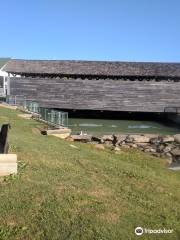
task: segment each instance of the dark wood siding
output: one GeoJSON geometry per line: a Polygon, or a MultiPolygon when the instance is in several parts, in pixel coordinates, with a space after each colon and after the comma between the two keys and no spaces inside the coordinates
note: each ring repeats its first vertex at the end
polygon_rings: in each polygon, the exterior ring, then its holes
{"type": "Polygon", "coordinates": [[[143,112],[164,112],[164,107],[180,107],[180,82],[168,81],[137,81],[115,80],[110,79],[100,80],[96,80],[65,78],[11,78],[11,82],[10,86],[11,90],[11,95],[22,95],[29,99],[38,101],[42,106],[54,108],[67,109],[99,110],[143,112]]]}

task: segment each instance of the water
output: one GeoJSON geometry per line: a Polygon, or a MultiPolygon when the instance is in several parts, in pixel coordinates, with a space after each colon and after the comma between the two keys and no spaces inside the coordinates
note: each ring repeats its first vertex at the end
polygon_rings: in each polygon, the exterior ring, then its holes
{"type": "Polygon", "coordinates": [[[85,133],[99,135],[117,133],[153,133],[164,134],[168,134],[172,135],[173,134],[180,133],[180,127],[176,124],[151,121],[126,120],[120,120],[98,119],[93,119],[73,118],[69,118],[69,126],[72,130],[72,133],[75,134],[80,133],[81,130],[85,133]]]}

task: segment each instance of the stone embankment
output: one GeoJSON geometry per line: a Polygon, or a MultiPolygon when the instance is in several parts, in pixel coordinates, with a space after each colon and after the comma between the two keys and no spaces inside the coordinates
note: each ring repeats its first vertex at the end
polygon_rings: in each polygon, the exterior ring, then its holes
{"type": "Polygon", "coordinates": [[[126,148],[128,149],[133,148],[138,149],[144,152],[146,152],[158,157],[162,157],[167,159],[169,164],[173,162],[177,162],[180,163],[180,134],[177,134],[173,136],[168,135],[164,136],[159,135],[155,134],[143,134],[139,135],[131,134],[123,134],[119,135],[105,135],[101,137],[97,136],[87,135],[71,135],[68,139],[71,141],[79,141],[81,142],[95,144],[96,149],[105,149],[105,147],[109,147],[113,150],[117,152],[120,152],[122,148],[126,148]]]}

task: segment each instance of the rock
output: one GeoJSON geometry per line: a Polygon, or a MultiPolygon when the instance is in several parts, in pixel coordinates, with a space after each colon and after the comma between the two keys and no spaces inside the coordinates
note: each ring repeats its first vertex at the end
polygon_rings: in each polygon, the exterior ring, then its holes
{"type": "Polygon", "coordinates": [[[172,157],[171,153],[167,152],[166,154],[165,152],[165,156],[170,157],[172,157]]]}
{"type": "Polygon", "coordinates": [[[179,158],[180,154],[180,148],[176,148],[172,150],[171,149],[171,154],[176,157],[178,156],[179,158]]]}
{"type": "Polygon", "coordinates": [[[170,136],[168,135],[166,136],[160,137],[161,142],[164,143],[174,142],[175,138],[174,140],[174,136],[170,136]]]}
{"type": "Polygon", "coordinates": [[[172,149],[172,147],[170,146],[166,146],[163,150],[164,153],[169,153],[172,149]]]}
{"type": "Polygon", "coordinates": [[[113,141],[114,138],[113,135],[105,135],[100,139],[103,141],[113,141]]]}
{"type": "Polygon", "coordinates": [[[138,143],[137,146],[140,147],[147,147],[148,145],[148,143],[138,143]]]}
{"type": "Polygon", "coordinates": [[[94,141],[90,141],[92,142],[90,142],[88,143],[94,145],[98,143],[94,141]]]}
{"type": "Polygon", "coordinates": [[[151,138],[150,141],[151,144],[156,144],[157,146],[160,142],[161,144],[161,139],[158,137],[154,137],[156,138],[151,138]]]}
{"type": "Polygon", "coordinates": [[[152,153],[154,152],[150,153],[154,156],[159,158],[160,156],[161,158],[161,154],[156,152],[152,153]]]}
{"type": "Polygon", "coordinates": [[[40,118],[40,114],[38,113],[32,113],[32,118],[35,119],[39,119],[40,118]]]}
{"type": "Polygon", "coordinates": [[[128,135],[125,140],[125,143],[133,143],[134,142],[134,138],[130,135],[128,135]]]}
{"type": "Polygon", "coordinates": [[[165,157],[167,162],[169,165],[173,162],[173,158],[171,154],[169,153],[165,153],[164,156],[165,157]]]}
{"type": "Polygon", "coordinates": [[[128,135],[121,134],[123,135],[116,135],[117,139],[117,144],[119,144],[119,145],[125,141],[128,135]]]}
{"type": "Polygon", "coordinates": [[[149,143],[150,141],[150,137],[149,137],[145,135],[130,135],[126,138],[126,142],[131,143],[149,143]]]}
{"type": "Polygon", "coordinates": [[[178,134],[174,136],[166,135],[167,136],[162,136],[155,134],[128,134],[130,135],[123,134],[115,135],[111,134],[113,135],[104,135],[103,137],[87,135],[71,135],[68,139],[68,140],[75,141],[87,142],[92,144],[94,145],[96,149],[103,150],[105,149],[114,150],[115,153],[122,153],[121,148],[127,148],[125,149],[135,148],[148,153],[154,156],[159,157],[166,158],[169,165],[172,161],[176,162],[180,162],[180,134],[178,134]]]}
{"type": "Polygon", "coordinates": [[[156,149],[152,148],[150,148],[149,151],[153,153],[156,153],[156,149]]]}
{"type": "Polygon", "coordinates": [[[143,150],[145,151],[143,152],[150,152],[150,149],[148,148],[143,150]]]}
{"type": "Polygon", "coordinates": [[[164,150],[165,146],[163,144],[159,144],[156,149],[158,153],[162,153],[164,150]]]}
{"type": "Polygon", "coordinates": [[[112,141],[109,141],[107,140],[103,142],[105,143],[103,144],[107,145],[112,146],[112,141]]]}
{"type": "Polygon", "coordinates": [[[123,145],[123,148],[129,149],[131,147],[128,145],[123,145]]]}
{"type": "Polygon", "coordinates": [[[174,148],[175,149],[171,150],[170,154],[171,152],[172,156],[173,162],[177,162],[180,163],[180,148],[174,148]]]}
{"type": "Polygon", "coordinates": [[[64,133],[60,134],[50,134],[53,136],[57,137],[61,139],[67,139],[70,135],[70,133],[64,133]]]}
{"type": "Polygon", "coordinates": [[[95,148],[100,150],[104,150],[105,148],[103,144],[95,144],[94,146],[95,148]]]}
{"type": "Polygon", "coordinates": [[[71,132],[71,129],[67,128],[57,128],[55,129],[42,129],[41,132],[43,135],[47,135],[62,134],[69,134],[70,136],[71,132]]]}
{"type": "Polygon", "coordinates": [[[101,143],[101,137],[97,136],[92,136],[92,141],[96,142],[101,143]]]}
{"type": "Polygon", "coordinates": [[[131,144],[130,147],[135,148],[137,148],[137,144],[131,144]]]}
{"type": "Polygon", "coordinates": [[[18,114],[18,118],[19,117],[26,119],[31,119],[32,118],[32,114],[18,114]]]}
{"type": "Polygon", "coordinates": [[[146,136],[150,138],[150,139],[152,138],[156,138],[160,135],[158,134],[143,134],[146,136]]]}
{"type": "Polygon", "coordinates": [[[90,142],[92,138],[92,136],[90,135],[71,135],[71,138],[75,141],[86,142],[84,143],[89,142],[90,142]]]}
{"type": "Polygon", "coordinates": [[[116,146],[114,149],[114,151],[121,151],[121,149],[120,148],[116,146]]]}
{"type": "Polygon", "coordinates": [[[137,144],[133,143],[126,143],[126,145],[127,145],[131,148],[137,148],[137,144]]]}
{"type": "Polygon", "coordinates": [[[171,158],[172,158],[172,157],[171,153],[167,152],[169,153],[165,153],[164,156],[171,158]]]}
{"type": "Polygon", "coordinates": [[[67,137],[66,140],[70,142],[74,142],[74,140],[75,139],[71,138],[71,136],[67,137]]]}
{"type": "Polygon", "coordinates": [[[174,140],[175,142],[180,144],[180,134],[176,134],[175,136],[174,134],[174,140]]]}
{"type": "Polygon", "coordinates": [[[147,143],[138,143],[137,146],[137,148],[143,151],[148,148],[150,148],[150,145],[147,143]]]}
{"type": "Polygon", "coordinates": [[[173,161],[171,156],[171,159],[169,156],[166,160],[166,163],[167,161],[168,165],[171,165],[173,161]]]}

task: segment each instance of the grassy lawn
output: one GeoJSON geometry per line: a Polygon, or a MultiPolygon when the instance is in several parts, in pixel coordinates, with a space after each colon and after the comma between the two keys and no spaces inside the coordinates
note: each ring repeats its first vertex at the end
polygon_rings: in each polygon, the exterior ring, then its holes
{"type": "Polygon", "coordinates": [[[150,239],[180,239],[180,172],[173,172],[167,169],[165,161],[150,156],[137,151],[125,151],[121,154],[116,154],[108,150],[104,151],[95,149],[92,145],[81,144],[64,141],[52,136],[43,136],[38,133],[37,129],[41,124],[33,120],[23,120],[17,116],[18,111],[0,108],[0,124],[10,122],[12,127],[10,131],[10,152],[17,153],[19,162],[18,175],[4,178],[1,178],[0,187],[0,239],[16,240],[25,240],[29,239],[38,240],[59,240],[63,239],[72,240],[86,239],[91,240],[107,240],[150,239]],[[173,234],[154,235],[146,234],[140,237],[135,236],[134,229],[138,226],[154,229],[174,229],[173,234]],[[71,144],[78,147],[72,149],[71,144]]]}
{"type": "Polygon", "coordinates": [[[7,62],[8,60],[9,62],[10,58],[0,58],[0,68],[4,66],[7,62]]]}

